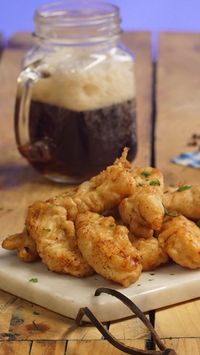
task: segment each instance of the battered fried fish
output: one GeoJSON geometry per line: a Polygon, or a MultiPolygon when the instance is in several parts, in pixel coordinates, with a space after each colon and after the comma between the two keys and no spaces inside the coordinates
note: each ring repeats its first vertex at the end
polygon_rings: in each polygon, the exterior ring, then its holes
{"type": "Polygon", "coordinates": [[[197,220],[200,219],[200,185],[193,186],[187,185],[183,186],[181,186],[174,191],[167,191],[163,196],[163,203],[168,210],[171,211],[176,211],[188,218],[193,220],[197,220]]]}
{"type": "MultiPolygon", "coordinates": [[[[78,213],[91,210],[91,211],[100,212],[110,209],[118,205],[123,198],[130,195],[135,189],[135,183],[130,173],[130,164],[126,159],[126,157],[128,150],[125,148],[121,158],[117,159],[115,163],[90,180],[83,183],[77,187],[46,201],[46,203],[54,207],[59,206],[65,209],[65,216],[70,221],[74,221],[78,213]]],[[[24,260],[31,261],[35,259],[38,256],[35,243],[36,239],[35,234],[35,230],[29,225],[30,221],[29,217],[27,217],[26,222],[27,229],[31,232],[28,235],[24,232],[14,236],[10,236],[3,242],[2,246],[6,249],[18,249],[18,256],[24,260]],[[23,244],[28,242],[31,247],[28,255],[25,258],[25,252],[23,244]]],[[[34,203],[30,208],[34,217],[34,224],[38,223],[38,229],[40,221],[39,219],[37,223],[37,204],[34,203]]],[[[46,239],[47,234],[41,234],[40,238],[46,239]]],[[[52,208],[52,215],[56,209],[52,208]]],[[[36,235],[39,237],[39,230],[36,235]]],[[[56,239],[56,235],[54,235],[53,239],[56,239]]],[[[46,227],[48,230],[48,225],[46,227]]]]}
{"type": "Polygon", "coordinates": [[[74,221],[78,213],[89,211],[100,213],[111,209],[119,204],[122,200],[124,198],[131,195],[135,191],[136,183],[132,177],[130,171],[130,163],[126,159],[126,149],[121,158],[116,160],[114,164],[108,167],[99,174],[88,181],[82,183],[75,190],[63,194],[48,201],[51,203],[62,206],[66,208],[69,219],[74,221]]]}
{"type": "Polygon", "coordinates": [[[136,183],[136,187],[135,191],[132,196],[126,198],[120,203],[119,208],[120,215],[124,223],[129,226],[130,230],[135,236],[140,237],[148,238],[152,236],[154,230],[159,230],[162,224],[163,218],[165,213],[162,200],[164,183],[163,182],[163,177],[160,171],[156,169],[149,167],[144,168],[136,168],[132,170],[132,175],[136,183]]]}
{"type": "Polygon", "coordinates": [[[180,215],[180,216],[170,218],[166,218],[162,226],[161,232],[158,237],[159,242],[162,247],[172,259],[178,264],[184,267],[191,269],[195,269],[200,267],[200,228],[193,222],[189,220],[184,216],[180,215]]]}
{"type": "Polygon", "coordinates": [[[123,226],[116,225],[115,221],[113,217],[103,217],[96,213],[87,212],[79,214],[78,215],[75,223],[78,240],[78,246],[83,256],[90,266],[99,274],[108,279],[116,282],[126,287],[137,280],[140,275],[142,268],[138,251],[134,248],[129,240],[128,235],[129,232],[127,228],[123,226]]]}
{"type": "Polygon", "coordinates": [[[18,257],[22,259],[25,262],[30,262],[35,260],[39,257],[34,240],[32,239],[30,235],[25,228],[23,232],[14,234],[14,235],[7,237],[2,243],[2,247],[9,250],[17,250],[18,257]]]}
{"type": "Polygon", "coordinates": [[[31,206],[29,208],[26,223],[26,227],[36,244],[37,250],[44,264],[47,265],[48,269],[56,272],[70,274],[77,277],[87,276],[93,274],[93,270],[83,258],[77,244],[74,225],[72,221],[67,220],[67,216],[65,208],[58,206],[56,206],[46,202],[36,202],[31,206]]]}
{"type": "Polygon", "coordinates": [[[166,264],[168,262],[169,258],[167,254],[164,250],[160,245],[157,238],[153,237],[145,238],[134,238],[132,235],[131,240],[131,242],[133,246],[137,249],[141,257],[141,259],[142,267],[143,271],[148,271],[153,270],[162,264],[166,264]]]}

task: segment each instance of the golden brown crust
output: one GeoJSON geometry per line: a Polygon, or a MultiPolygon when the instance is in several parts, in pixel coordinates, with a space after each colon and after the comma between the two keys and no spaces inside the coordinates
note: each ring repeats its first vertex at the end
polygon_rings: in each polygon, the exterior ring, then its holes
{"type": "Polygon", "coordinates": [[[40,256],[45,265],[52,271],[69,274],[78,277],[88,276],[94,273],[92,269],[83,258],[78,248],[75,232],[74,224],[72,221],[68,221],[65,208],[45,202],[36,202],[31,206],[29,208],[26,222],[27,228],[36,243],[37,249],[40,256]]]}
{"type": "Polygon", "coordinates": [[[141,257],[141,260],[143,271],[148,271],[153,270],[162,264],[166,264],[168,262],[169,258],[167,254],[164,250],[159,243],[158,239],[152,236],[148,238],[131,238],[131,241],[134,247],[138,250],[141,257]]]}
{"type": "Polygon", "coordinates": [[[163,195],[164,185],[162,173],[157,169],[151,167],[139,168],[141,167],[132,168],[130,163],[126,159],[128,149],[124,149],[121,157],[99,174],[78,186],[44,202],[38,201],[34,203],[29,207],[23,232],[10,236],[3,241],[2,247],[9,250],[17,250],[18,256],[24,261],[32,261],[40,257],[45,265],[52,271],[69,274],[79,277],[91,275],[94,270],[106,278],[117,282],[126,287],[137,280],[142,270],[151,270],[168,261],[167,253],[176,263],[192,269],[200,267],[200,229],[192,222],[181,216],[170,218],[163,217],[165,213],[170,215],[170,211],[177,211],[194,220],[200,219],[200,186],[193,186],[182,190],[170,189],[163,195]],[[112,209],[119,210],[122,221],[129,229],[121,225],[117,225],[113,217],[106,217],[99,214],[109,215],[112,209]],[[131,245],[129,230],[133,233],[131,245]]]}
{"type": "Polygon", "coordinates": [[[193,220],[197,220],[200,219],[200,185],[196,185],[192,186],[187,189],[186,185],[186,190],[178,191],[179,189],[174,190],[176,191],[167,191],[163,196],[163,203],[168,210],[171,211],[176,211],[188,218],[193,220]]]}
{"type": "Polygon", "coordinates": [[[159,242],[162,247],[167,253],[176,263],[180,265],[191,269],[195,269],[200,267],[200,228],[193,222],[181,215],[176,217],[166,218],[164,222],[160,233],[158,237],[159,242]]]}
{"type": "Polygon", "coordinates": [[[106,278],[121,284],[125,287],[127,287],[138,279],[142,268],[139,255],[136,249],[132,245],[128,237],[129,230],[123,226],[116,225],[115,221],[113,217],[104,217],[92,212],[87,212],[78,215],[76,221],[76,228],[78,239],[78,245],[83,256],[96,272],[106,278]]]}
{"type": "Polygon", "coordinates": [[[19,233],[17,233],[6,238],[2,243],[2,247],[8,250],[17,250],[18,257],[24,261],[25,262],[31,262],[39,258],[39,257],[34,240],[32,239],[30,235],[25,228],[23,232],[19,233]]]}
{"type": "Polygon", "coordinates": [[[136,183],[136,188],[134,193],[129,197],[125,199],[120,203],[119,208],[120,215],[124,223],[129,226],[130,230],[135,236],[139,237],[148,238],[152,236],[154,230],[159,230],[162,224],[163,219],[164,215],[164,209],[162,201],[163,191],[163,177],[160,171],[156,169],[149,167],[144,168],[136,168],[132,170],[132,175],[136,183]]]}

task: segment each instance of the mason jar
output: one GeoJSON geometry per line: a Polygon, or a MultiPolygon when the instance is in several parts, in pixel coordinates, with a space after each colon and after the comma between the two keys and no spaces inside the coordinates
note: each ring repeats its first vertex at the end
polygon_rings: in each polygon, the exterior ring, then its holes
{"type": "Polygon", "coordinates": [[[111,4],[92,0],[67,0],[44,5],[36,10],[34,18],[35,26],[35,45],[26,55],[23,62],[23,68],[18,78],[18,84],[15,111],[15,128],[16,140],[19,151],[35,169],[48,178],[55,181],[69,183],[77,183],[87,179],[98,173],[120,156],[124,147],[129,147],[128,158],[131,162],[136,155],[137,147],[136,119],[135,84],[134,61],[133,56],[120,41],[120,15],[119,8],[111,4]]]}

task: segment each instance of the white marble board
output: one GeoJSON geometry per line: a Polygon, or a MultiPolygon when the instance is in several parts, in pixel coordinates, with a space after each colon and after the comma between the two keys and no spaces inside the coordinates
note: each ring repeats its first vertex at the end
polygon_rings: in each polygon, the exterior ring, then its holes
{"type": "Polygon", "coordinates": [[[130,311],[119,301],[110,295],[102,294],[96,298],[93,294],[98,287],[108,287],[113,288],[123,293],[136,303],[143,311],[146,311],[177,303],[195,298],[200,297],[200,270],[191,271],[174,264],[161,267],[151,272],[143,272],[138,281],[126,289],[114,283],[108,281],[97,275],[90,277],[79,279],[71,276],[58,274],[48,271],[46,267],[39,261],[32,263],[25,263],[18,259],[15,253],[9,252],[0,248],[0,288],[3,290],[56,312],[74,319],[80,307],[88,306],[101,321],[108,321],[120,319],[131,315],[130,311]],[[38,282],[34,283],[29,281],[32,278],[37,278],[38,282]]]}

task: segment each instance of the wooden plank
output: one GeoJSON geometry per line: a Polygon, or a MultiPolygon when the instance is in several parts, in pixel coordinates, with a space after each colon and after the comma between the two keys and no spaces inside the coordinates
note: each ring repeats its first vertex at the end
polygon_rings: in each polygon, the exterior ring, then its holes
{"type": "Polygon", "coordinates": [[[1,318],[0,327],[0,339],[7,340],[31,340],[40,339],[44,340],[55,339],[72,339],[76,340],[85,339],[100,339],[101,335],[98,330],[88,323],[79,328],[75,323],[75,321],[41,307],[22,300],[16,297],[2,291],[0,291],[0,314],[1,318]]]}
{"type": "Polygon", "coordinates": [[[200,34],[186,33],[161,33],[159,39],[159,53],[157,73],[157,80],[156,101],[157,105],[156,134],[156,165],[163,171],[167,184],[188,183],[199,183],[199,169],[195,169],[173,164],[170,162],[172,158],[183,152],[194,151],[200,144],[193,146],[189,145],[193,134],[200,134],[200,81],[199,74],[200,52],[200,34]]]}
{"type": "Polygon", "coordinates": [[[1,58],[3,50],[3,41],[4,43],[3,35],[4,34],[0,33],[0,61],[1,59],[1,58]]]}
{"type": "Polygon", "coordinates": [[[17,298],[18,297],[9,294],[0,290],[0,319],[2,320],[3,318],[3,322],[1,320],[0,324],[0,340],[13,339],[15,338],[13,334],[9,333],[9,328],[10,322],[12,315],[13,304],[17,298]]]}
{"type": "Polygon", "coordinates": [[[144,325],[138,318],[134,317],[133,318],[126,320],[116,322],[112,322],[110,325],[109,330],[112,334],[114,336],[118,339],[124,340],[127,339],[142,339],[147,338],[147,337],[149,333],[147,329],[144,325]]]}
{"type": "Polygon", "coordinates": [[[176,351],[177,355],[190,355],[188,354],[200,355],[200,338],[180,338],[178,339],[170,339],[164,340],[164,344],[165,343],[167,347],[172,348],[176,351]]]}
{"type": "Polygon", "coordinates": [[[187,302],[160,310],[156,311],[156,321],[155,326],[157,331],[160,336],[165,338],[170,337],[200,337],[200,299],[192,301],[187,302]]]}
{"type": "Polygon", "coordinates": [[[133,165],[144,166],[149,166],[151,159],[151,143],[152,117],[152,99],[153,77],[153,71],[151,55],[151,34],[147,32],[125,32],[122,37],[122,40],[127,47],[133,52],[135,57],[136,73],[136,89],[137,111],[138,139],[138,152],[135,160],[133,165]]]}
{"type": "Polygon", "coordinates": [[[31,351],[29,355],[39,355],[37,354],[44,355],[65,355],[66,343],[65,341],[52,341],[48,340],[50,341],[34,341],[32,345],[31,351]]]}
{"type": "MultiPolygon", "coordinates": [[[[77,354],[86,355],[91,354],[100,355],[104,354],[115,355],[121,355],[122,353],[123,352],[114,347],[108,342],[105,340],[101,340],[99,341],[70,341],[68,342],[66,355],[79,355],[77,354]]],[[[144,341],[142,340],[127,340],[123,342],[125,343],[123,344],[141,349],[144,349],[144,341]]]]}
{"type": "Polygon", "coordinates": [[[0,355],[30,355],[29,351],[30,349],[31,342],[25,341],[20,342],[14,341],[10,342],[4,341],[0,341],[0,355]]]}

